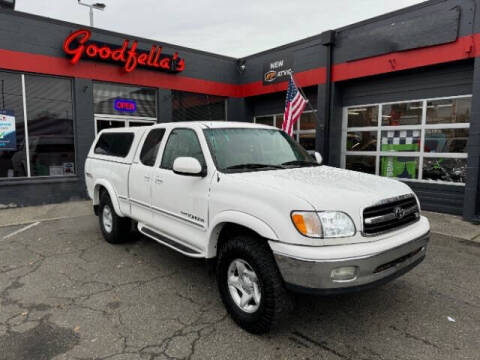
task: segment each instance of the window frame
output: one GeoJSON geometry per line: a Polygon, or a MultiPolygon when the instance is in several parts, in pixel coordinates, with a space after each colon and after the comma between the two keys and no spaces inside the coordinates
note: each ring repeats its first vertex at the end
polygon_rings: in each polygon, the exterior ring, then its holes
{"type": "Polygon", "coordinates": [[[146,135],[141,147],[138,159],[139,163],[143,165],[144,166],[150,167],[154,167],[160,151],[163,140],[165,137],[166,132],[166,128],[160,127],[158,128],[154,128],[150,129],[146,135]],[[143,162],[142,157],[143,150],[146,143],[149,135],[153,133],[155,131],[161,131],[162,133],[160,140],[158,143],[158,146],[153,163],[150,165],[143,162]]]}
{"type": "Polygon", "coordinates": [[[112,121],[122,123],[123,126],[117,128],[129,128],[131,127],[130,123],[133,122],[143,123],[147,126],[153,125],[157,124],[157,118],[133,117],[126,117],[128,116],[121,117],[117,117],[110,115],[94,114],[94,119],[95,135],[98,135],[99,132],[98,127],[98,121],[112,121]]]}
{"type": "Polygon", "coordinates": [[[188,130],[193,132],[196,137],[202,154],[203,159],[202,172],[203,170],[204,172],[207,167],[207,160],[199,137],[195,129],[186,127],[176,127],[172,129],[168,132],[168,136],[165,141],[165,146],[164,144],[160,160],[158,167],[160,169],[173,172],[173,162],[172,165],[172,169],[166,168],[163,167],[163,160],[165,155],[165,151],[167,148],[170,138],[172,134],[175,130],[188,130]]]}
{"type": "MultiPolygon", "coordinates": [[[[310,134],[316,134],[316,129],[302,130],[300,129],[300,125],[302,120],[300,116],[300,118],[295,124],[293,133],[295,141],[300,144],[300,137],[301,135],[310,134]]],[[[273,117],[273,125],[271,126],[279,128],[281,131],[281,127],[278,127],[277,126],[277,119],[279,120],[278,121],[282,121],[282,116],[284,116],[284,113],[277,113],[275,114],[257,115],[253,117],[253,123],[257,123],[257,118],[269,117],[273,117]]],[[[319,111],[315,110],[305,110],[302,114],[307,114],[316,113],[319,111]]]]}
{"type": "Polygon", "coordinates": [[[5,73],[16,74],[20,76],[21,86],[22,108],[24,132],[24,139],[23,146],[25,149],[25,157],[27,168],[27,172],[26,176],[6,177],[0,177],[0,183],[8,182],[27,179],[37,181],[48,179],[78,178],[78,165],[77,150],[78,146],[76,134],[76,121],[75,112],[76,108],[74,96],[74,86],[72,78],[52,75],[7,70],[3,68],[0,72],[5,73]],[[74,151],[74,173],[69,175],[32,175],[31,169],[30,150],[30,140],[28,126],[28,120],[29,120],[27,107],[26,84],[26,75],[31,76],[55,79],[68,80],[70,83],[70,91],[72,110],[72,132],[74,151]]]}
{"type": "MultiPolygon", "coordinates": [[[[102,117],[107,118],[112,118],[120,120],[124,117],[125,127],[129,127],[128,125],[129,121],[136,121],[143,122],[152,121],[156,123],[159,116],[158,101],[158,88],[152,87],[135,85],[131,84],[126,84],[114,82],[98,81],[93,81],[92,92],[96,84],[103,85],[113,86],[117,86],[123,88],[131,88],[148,89],[154,91],[155,95],[154,97],[155,103],[155,116],[143,116],[133,115],[129,113],[125,114],[117,113],[114,112],[110,113],[95,113],[95,94],[93,97],[94,117],[103,120],[102,117]]],[[[96,122],[95,120],[95,130],[97,130],[96,122]]]]}
{"type": "Polygon", "coordinates": [[[433,184],[442,184],[458,186],[465,186],[465,183],[452,182],[437,180],[429,180],[423,179],[423,169],[424,159],[433,158],[468,159],[468,152],[456,153],[451,152],[447,153],[429,152],[424,152],[426,130],[470,129],[472,119],[467,123],[455,123],[427,124],[427,104],[429,101],[446,100],[452,100],[464,98],[472,99],[472,94],[463,95],[429,98],[405,100],[379,103],[361,104],[344,107],[342,117],[341,162],[341,168],[346,168],[346,156],[368,156],[375,157],[375,175],[380,176],[381,158],[390,156],[403,157],[414,157],[418,159],[418,173],[416,179],[407,179],[393,178],[408,182],[415,182],[433,184]],[[383,106],[387,105],[403,103],[412,103],[415,102],[422,102],[422,115],[420,124],[414,125],[382,126],[382,114],[383,106]],[[403,130],[420,130],[420,148],[418,152],[381,151],[382,131],[400,131],[403,130]],[[346,151],[348,132],[377,132],[377,138],[376,151],[346,151]],[[348,127],[348,111],[360,107],[371,107],[378,106],[378,116],[376,126],[354,127],[348,127]]]}

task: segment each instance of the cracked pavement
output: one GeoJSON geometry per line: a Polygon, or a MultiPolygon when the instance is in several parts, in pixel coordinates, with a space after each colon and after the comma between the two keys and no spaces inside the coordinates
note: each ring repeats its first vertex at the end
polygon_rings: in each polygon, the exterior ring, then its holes
{"type": "Polygon", "coordinates": [[[296,296],[296,308],[281,325],[265,336],[254,336],[238,328],[228,316],[221,302],[213,275],[208,272],[202,260],[188,258],[135,233],[129,243],[111,246],[102,239],[96,216],[83,215],[76,217],[46,221],[12,236],[3,238],[26,225],[0,227],[0,359],[11,360],[62,359],[232,359],[478,359],[480,346],[480,245],[474,242],[433,234],[426,260],[416,269],[395,281],[384,286],[367,292],[331,297],[296,296]]]}

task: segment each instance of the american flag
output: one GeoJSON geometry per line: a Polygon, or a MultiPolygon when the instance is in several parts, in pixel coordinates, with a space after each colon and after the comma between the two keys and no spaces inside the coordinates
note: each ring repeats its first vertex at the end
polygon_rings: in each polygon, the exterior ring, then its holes
{"type": "Polygon", "coordinates": [[[296,86],[292,76],[291,75],[289,81],[286,99],[284,119],[282,126],[282,130],[286,132],[288,135],[293,136],[293,127],[303,112],[308,102],[308,100],[303,97],[300,92],[296,86]]]}

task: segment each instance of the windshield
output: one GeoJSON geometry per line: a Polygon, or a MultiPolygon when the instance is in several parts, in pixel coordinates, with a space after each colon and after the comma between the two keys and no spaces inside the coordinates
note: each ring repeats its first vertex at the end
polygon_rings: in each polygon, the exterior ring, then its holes
{"type": "Polygon", "coordinates": [[[319,166],[312,157],[297,143],[286,134],[284,132],[274,129],[242,128],[215,128],[204,130],[205,135],[213,158],[218,169],[223,172],[259,171],[259,170],[282,169],[294,167],[313,166],[319,166]]]}

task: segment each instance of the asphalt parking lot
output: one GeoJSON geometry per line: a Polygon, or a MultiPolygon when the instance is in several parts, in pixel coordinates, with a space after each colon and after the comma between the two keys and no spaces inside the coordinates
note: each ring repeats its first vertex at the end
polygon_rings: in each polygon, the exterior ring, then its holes
{"type": "Polygon", "coordinates": [[[480,359],[480,245],[476,242],[433,234],[426,261],[411,272],[394,282],[368,292],[332,297],[298,296],[296,309],[283,324],[267,336],[253,336],[238,328],[227,316],[218,294],[214,277],[206,269],[203,261],[187,258],[148,239],[135,235],[128,244],[113,246],[103,241],[96,218],[90,214],[35,223],[20,233],[28,224],[0,227],[0,359],[10,360],[63,359],[293,359],[480,359]]]}

